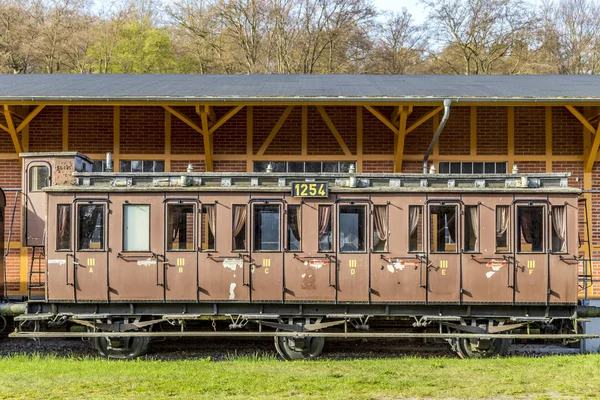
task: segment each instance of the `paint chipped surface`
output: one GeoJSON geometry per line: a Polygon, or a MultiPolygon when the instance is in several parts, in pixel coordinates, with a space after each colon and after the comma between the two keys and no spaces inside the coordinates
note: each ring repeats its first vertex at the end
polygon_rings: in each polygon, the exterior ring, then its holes
{"type": "Polygon", "coordinates": [[[146,260],[139,260],[137,261],[137,265],[144,266],[149,266],[156,265],[157,261],[154,259],[148,259],[146,260]]]}
{"type": "Polygon", "coordinates": [[[488,279],[492,277],[495,273],[495,271],[488,271],[486,274],[486,276],[488,279]]]}
{"type": "Polygon", "coordinates": [[[243,265],[243,260],[237,259],[225,259],[223,262],[223,267],[229,269],[233,271],[235,271],[239,268],[241,269],[243,265]]]}
{"type": "Polygon", "coordinates": [[[304,289],[316,289],[316,281],[315,270],[309,266],[301,276],[301,287],[304,289]]]}
{"type": "Polygon", "coordinates": [[[303,262],[306,267],[310,267],[318,270],[319,269],[323,267],[328,265],[328,261],[320,260],[313,260],[303,262]]]}
{"type": "Polygon", "coordinates": [[[235,298],[235,289],[237,285],[236,283],[232,283],[230,284],[229,295],[229,300],[234,300],[235,298]]]}
{"type": "Polygon", "coordinates": [[[400,261],[398,260],[390,264],[389,262],[387,265],[387,270],[392,273],[393,273],[397,270],[401,271],[406,267],[406,263],[404,261],[400,261]]]}
{"type": "Polygon", "coordinates": [[[496,260],[492,259],[485,265],[489,268],[491,268],[491,271],[486,272],[485,276],[489,279],[490,278],[503,267],[506,265],[506,260],[496,260]]]}
{"type": "Polygon", "coordinates": [[[48,259],[48,264],[57,264],[62,265],[66,264],[66,260],[56,259],[54,260],[50,259],[49,261],[48,259]]]}

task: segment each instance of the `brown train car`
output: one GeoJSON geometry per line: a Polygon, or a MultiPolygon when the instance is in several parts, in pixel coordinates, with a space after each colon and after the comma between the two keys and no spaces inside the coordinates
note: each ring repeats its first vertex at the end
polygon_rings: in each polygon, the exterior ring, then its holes
{"type": "Polygon", "coordinates": [[[90,160],[80,154],[25,154],[25,187],[34,189],[27,200],[27,241],[45,238],[46,272],[45,299],[29,302],[27,314],[17,318],[34,326],[34,330],[20,329],[14,336],[88,336],[102,355],[121,358],[135,357],[146,351],[152,336],[196,336],[241,335],[274,336],[277,350],[286,359],[314,358],[322,351],[325,337],[433,337],[446,339],[461,356],[489,356],[505,352],[512,338],[537,337],[523,333],[527,327],[557,323],[557,329],[544,337],[567,338],[577,334],[578,266],[578,189],[567,187],[567,174],[506,174],[484,175],[400,174],[164,173],[85,173],[90,160]],[[44,332],[45,326],[83,325],[85,332],[44,332]],[[230,330],[213,330],[218,319],[230,320],[230,330]],[[155,332],[160,324],[181,327],[175,331],[155,332]],[[62,165],[60,182],[51,166],[62,165]]]}

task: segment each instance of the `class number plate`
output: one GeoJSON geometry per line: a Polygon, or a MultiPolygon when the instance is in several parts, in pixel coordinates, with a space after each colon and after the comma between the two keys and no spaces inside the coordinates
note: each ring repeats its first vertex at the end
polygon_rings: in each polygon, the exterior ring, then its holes
{"type": "Polygon", "coordinates": [[[297,182],[292,184],[292,197],[313,197],[324,198],[328,197],[328,182],[297,182]]]}

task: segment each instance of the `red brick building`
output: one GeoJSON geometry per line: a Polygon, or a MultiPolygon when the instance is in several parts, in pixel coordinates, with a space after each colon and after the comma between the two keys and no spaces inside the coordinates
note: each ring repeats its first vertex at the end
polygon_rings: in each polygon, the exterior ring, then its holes
{"type": "MultiPolygon", "coordinates": [[[[108,151],[112,153],[116,169],[182,171],[191,163],[196,171],[252,171],[269,163],[276,168],[344,169],[352,162],[358,172],[388,172],[421,173],[424,154],[443,115],[443,99],[452,99],[450,117],[429,160],[439,172],[510,172],[515,164],[521,172],[571,172],[570,185],[588,190],[600,189],[600,164],[596,163],[600,141],[600,77],[587,76],[233,76],[180,76],[0,75],[0,99],[3,115],[0,121],[0,188],[17,188],[21,186],[20,152],[78,151],[100,161],[108,151]]],[[[7,279],[10,295],[24,295],[27,290],[30,250],[20,245],[20,214],[16,211],[7,260],[7,279]]],[[[600,194],[586,193],[591,215],[592,256],[600,255],[600,194]]],[[[10,227],[16,192],[7,191],[6,230],[10,227]]],[[[589,294],[600,299],[600,283],[595,283],[589,294]]],[[[596,279],[600,279],[600,263],[591,271],[596,279]]]]}

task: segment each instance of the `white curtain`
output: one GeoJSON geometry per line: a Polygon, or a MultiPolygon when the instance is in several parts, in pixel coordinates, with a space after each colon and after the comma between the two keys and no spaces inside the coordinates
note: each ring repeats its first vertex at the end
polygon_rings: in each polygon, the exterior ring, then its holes
{"type": "Polygon", "coordinates": [[[496,237],[502,237],[508,229],[510,219],[509,218],[509,206],[499,206],[496,211],[496,237]]]}
{"type": "Polygon", "coordinates": [[[469,213],[471,224],[471,226],[472,230],[470,239],[472,243],[471,249],[474,250],[478,249],[477,248],[478,240],[478,221],[479,223],[478,216],[478,207],[474,206],[470,206],[472,207],[467,207],[469,213]]]}
{"type": "Polygon", "coordinates": [[[419,215],[420,207],[418,206],[412,206],[410,207],[409,208],[409,235],[412,236],[417,229],[419,220],[419,215]]]}
{"type": "Polygon", "coordinates": [[[560,252],[567,252],[566,231],[566,206],[553,206],[552,209],[552,216],[553,228],[556,235],[560,241],[560,252]]]}
{"type": "Polygon", "coordinates": [[[150,222],[148,205],[125,205],[124,210],[124,230],[123,251],[149,251],[149,228],[150,222]]]}

